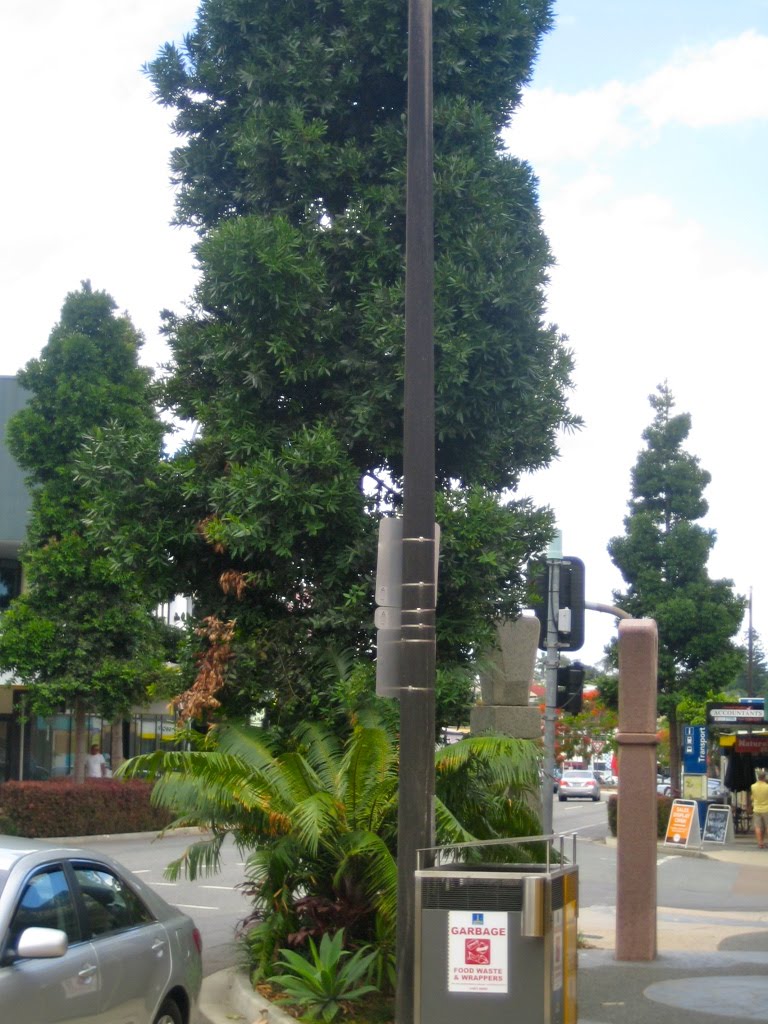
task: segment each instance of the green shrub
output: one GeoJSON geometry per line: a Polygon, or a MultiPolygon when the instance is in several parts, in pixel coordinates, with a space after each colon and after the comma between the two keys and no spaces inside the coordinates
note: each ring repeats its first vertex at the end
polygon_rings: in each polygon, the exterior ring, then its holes
{"type": "MultiPolygon", "coordinates": [[[[657,837],[662,840],[666,835],[672,804],[672,797],[657,795],[657,837]]],[[[617,837],[617,824],[618,794],[613,794],[608,798],[607,807],[609,828],[612,836],[617,837]]]]}
{"type": "Polygon", "coordinates": [[[171,822],[171,816],[167,810],[153,807],[150,802],[152,784],[142,781],[99,780],[80,785],[68,780],[37,782],[8,782],[0,784],[0,830],[5,833],[34,838],[98,835],[160,830],[171,822]]]}

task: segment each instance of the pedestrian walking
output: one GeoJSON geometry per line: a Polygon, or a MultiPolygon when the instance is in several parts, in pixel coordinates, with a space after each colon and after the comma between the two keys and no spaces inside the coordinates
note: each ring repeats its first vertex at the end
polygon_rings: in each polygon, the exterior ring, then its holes
{"type": "Polygon", "coordinates": [[[761,849],[765,847],[766,832],[768,828],[768,783],[766,779],[766,770],[761,768],[757,772],[757,779],[751,786],[753,825],[758,846],[761,849]]]}

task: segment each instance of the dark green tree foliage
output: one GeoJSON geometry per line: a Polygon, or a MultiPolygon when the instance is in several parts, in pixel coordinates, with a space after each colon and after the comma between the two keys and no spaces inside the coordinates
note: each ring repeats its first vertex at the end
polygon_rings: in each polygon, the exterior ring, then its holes
{"type": "Polygon", "coordinates": [[[665,383],[649,399],[655,414],[652,424],[642,433],[647,447],[640,453],[632,473],[632,496],[624,523],[625,535],[611,539],[607,549],[627,584],[626,593],[614,593],[614,602],[635,616],[655,618],[659,632],[659,711],[669,719],[672,779],[679,778],[679,745],[677,704],[683,696],[703,699],[707,694],[720,691],[732,684],[742,665],[743,656],[733,641],[743,619],[744,601],[734,593],[731,579],[711,580],[707,572],[707,562],[717,535],[697,523],[709,510],[703,493],[711,478],[699,465],[699,460],[682,448],[692,426],[689,414],[673,415],[674,397],[665,383]]]}
{"type": "Polygon", "coordinates": [[[163,670],[162,632],[139,580],[96,546],[88,530],[89,502],[77,477],[76,460],[86,438],[113,420],[128,430],[161,439],[163,428],[153,410],[149,391],[150,373],[136,363],[141,339],[127,317],[115,315],[115,303],[105,292],[94,292],[88,282],[65,299],[60,319],[39,359],[30,360],[18,379],[31,395],[28,405],[11,419],[7,433],[9,449],[26,473],[33,499],[26,544],[22,551],[26,588],[0,619],[0,663],[27,684],[31,710],[48,714],[61,702],[112,718],[127,709],[150,681],[163,670]]]}
{"type": "MultiPolygon", "coordinates": [[[[197,227],[201,279],[187,316],[165,319],[173,360],[165,398],[176,414],[200,424],[198,436],[173,462],[181,478],[187,529],[177,520],[169,549],[202,613],[238,619],[237,655],[229,672],[228,708],[266,706],[308,714],[325,700],[312,689],[313,653],[329,643],[371,652],[372,580],[378,514],[398,510],[401,501],[404,314],[406,7],[378,0],[203,0],[194,31],[180,47],[167,44],[148,68],[160,102],[175,111],[174,129],[184,143],[172,154],[179,222],[197,227]]],[[[438,518],[445,526],[438,642],[442,664],[462,662],[492,637],[492,617],[517,612],[525,588],[519,566],[544,546],[552,522],[549,512],[503,496],[524,471],[544,466],[555,456],[557,429],[576,425],[565,404],[572,362],[555,328],[544,322],[543,289],[551,256],[540,222],[531,168],[502,152],[499,132],[514,109],[551,15],[547,0],[460,5],[451,0],[435,8],[436,383],[438,518]]]]}
{"type": "Polygon", "coordinates": [[[741,696],[747,696],[768,697],[768,663],[759,633],[754,629],[747,629],[743,648],[744,656],[744,664],[742,669],[729,690],[741,696]]]}

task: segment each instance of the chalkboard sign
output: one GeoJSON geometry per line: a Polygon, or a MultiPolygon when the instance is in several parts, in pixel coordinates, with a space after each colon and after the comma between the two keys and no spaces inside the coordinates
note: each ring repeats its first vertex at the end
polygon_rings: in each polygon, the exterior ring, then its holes
{"type": "Polygon", "coordinates": [[[731,808],[726,805],[709,805],[707,812],[702,839],[703,842],[720,843],[724,844],[732,835],[731,808]]]}

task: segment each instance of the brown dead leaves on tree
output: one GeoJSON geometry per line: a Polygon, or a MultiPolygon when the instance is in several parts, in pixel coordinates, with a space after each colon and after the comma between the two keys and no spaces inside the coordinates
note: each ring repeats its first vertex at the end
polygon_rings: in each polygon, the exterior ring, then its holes
{"type": "MultiPolygon", "coordinates": [[[[232,647],[236,623],[235,619],[224,621],[215,616],[207,616],[194,632],[207,641],[206,650],[197,656],[198,671],[192,686],[175,698],[172,702],[182,723],[192,719],[204,719],[222,705],[215,695],[224,687],[227,663],[235,656],[232,647]]],[[[230,568],[218,577],[222,592],[241,601],[249,583],[244,573],[230,568]]],[[[212,517],[198,524],[198,532],[213,544],[206,532],[206,528],[212,517]]],[[[214,550],[223,551],[223,547],[214,543],[214,550]]]]}
{"type": "Polygon", "coordinates": [[[198,636],[204,637],[207,641],[207,649],[198,656],[198,672],[192,686],[174,699],[173,703],[181,721],[185,722],[192,718],[205,719],[209,713],[220,707],[220,702],[215,695],[224,686],[226,666],[233,656],[232,644],[237,620],[223,621],[212,615],[204,619],[201,625],[195,631],[198,636]]]}

